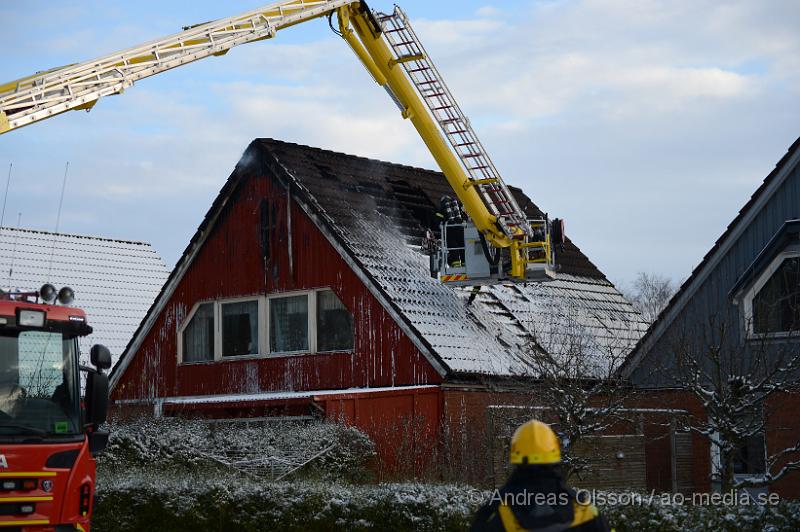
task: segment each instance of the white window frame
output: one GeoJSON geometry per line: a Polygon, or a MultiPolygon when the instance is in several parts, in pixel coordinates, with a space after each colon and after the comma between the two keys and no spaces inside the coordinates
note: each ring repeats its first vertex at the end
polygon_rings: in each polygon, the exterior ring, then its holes
{"type": "Polygon", "coordinates": [[[266,323],[267,333],[270,334],[271,320],[271,300],[302,296],[305,295],[307,299],[307,321],[308,349],[295,351],[272,351],[267,337],[267,356],[274,357],[278,357],[298,355],[313,354],[317,353],[316,349],[317,345],[316,338],[316,293],[318,289],[309,290],[273,293],[266,296],[267,302],[267,306],[265,315],[263,319],[266,323]]]}
{"type": "Polygon", "coordinates": [[[216,358],[217,344],[217,336],[216,325],[218,321],[217,306],[215,300],[203,300],[196,303],[184,319],[182,324],[179,326],[177,335],[178,355],[178,364],[201,364],[213,362],[216,358]],[[207,360],[183,362],[184,352],[183,335],[185,330],[191,322],[200,307],[206,304],[212,304],[213,311],[214,329],[215,338],[214,339],[214,358],[207,360]]]}
{"type": "Polygon", "coordinates": [[[754,331],[753,314],[753,301],[756,295],[764,286],[784,261],[791,258],[800,257],[800,250],[795,249],[785,251],[776,256],[762,272],[742,298],[743,304],[743,315],[745,332],[748,339],[779,338],[785,338],[791,336],[797,336],[800,331],[785,331],[766,333],[757,333],[754,331]]]}
{"type": "MultiPolygon", "coordinates": [[[[317,329],[318,319],[317,313],[316,315],[318,294],[321,292],[332,292],[341,303],[341,300],[336,292],[329,288],[316,289],[314,297],[315,313],[313,318],[315,335],[315,347],[318,347],[317,329]]],[[[353,353],[355,346],[355,322],[353,321],[352,327],[353,345],[350,349],[344,350],[336,350],[316,351],[314,352],[322,354],[329,353],[353,353]]],[[[352,313],[345,307],[352,316],[352,313]]],[[[341,305],[344,305],[343,301],[341,305]]]]}
{"type": "Polygon", "coordinates": [[[252,358],[262,356],[266,351],[264,345],[264,336],[265,330],[262,318],[264,314],[264,298],[261,296],[245,296],[241,297],[223,299],[215,301],[216,305],[215,318],[215,360],[236,360],[246,358],[252,358]],[[225,356],[222,350],[223,343],[222,332],[222,306],[226,304],[249,302],[251,301],[257,302],[257,328],[258,340],[257,353],[244,355],[231,355],[225,356]]]}
{"type": "Polygon", "coordinates": [[[204,300],[196,302],[178,329],[177,336],[177,344],[178,350],[177,359],[179,365],[193,365],[261,358],[282,358],[286,357],[336,353],[352,353],[355,349],[319,352],[317,337],[317,301],[319,292],[330,291],[337,295],[330,287],[322,287],[308,290],[277,292],[265,295],[235,297],[216,300],[204,300]],[[271,301],[276,299],[301,296],[305,295],[308,302],[307,324],[308,328],[308,349],[300,351],[270,351],[270,321],[271,301]],[[222,305],[237,302],[258,301],[258,354],[224,356],[222,352],[223,339],[222,334],[222,305]],[[190,323],[200,306],[208,303],[213,304],[214,328],[214,358],[209,360],[184,362],[183,332],[190,323]]]}

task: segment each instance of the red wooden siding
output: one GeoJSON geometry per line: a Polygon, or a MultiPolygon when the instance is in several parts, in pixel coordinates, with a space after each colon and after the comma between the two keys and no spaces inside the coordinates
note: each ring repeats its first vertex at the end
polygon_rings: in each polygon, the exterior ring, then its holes
{"type": "Polygon", "coordinates": [[[353,387],[377,387],[440,383],[442,379],[313,223],[293,200],[291,208],[291,232],[292,268],[290,264],[286,189],[271,178],[247,178],[232,195],[203,246],[152,327],[111,394],[113,399],[146,399],[175,396],[250,393],[286,390],[343,389],[353,387]],[[205,364],[177,365],[177,331],[187,314],[198,301],[307,289],[330,287],[354,316],[355,352],[217,361],[205,364]],[[270,222],[268,259],[262,254],[262,206],[265,202],[269,206],[270,222]]]}
{"type": "Polygon", "coordinates": [[[381,478],[412,475],[418,476],[434,470],[439,458],[442,409],[441,388],[427,388],[423,389],[365,394],[356,393],[339,396],[325,396],[317,399],[323,407],[327,418],[356,426],[367,434],[375,442],[379,461],[377,472],[381,478]]]}

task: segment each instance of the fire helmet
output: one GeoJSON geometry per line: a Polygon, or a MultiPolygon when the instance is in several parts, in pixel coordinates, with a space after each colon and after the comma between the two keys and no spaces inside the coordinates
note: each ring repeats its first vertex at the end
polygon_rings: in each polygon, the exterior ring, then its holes
{"type": "Polygon", "coordinates": [[[548,425],[537,420],[531,420],[518,427],[511,440],[510,455],[510,464],[555,464],[561,461],[560,443],[557,436],[548,425]]]}

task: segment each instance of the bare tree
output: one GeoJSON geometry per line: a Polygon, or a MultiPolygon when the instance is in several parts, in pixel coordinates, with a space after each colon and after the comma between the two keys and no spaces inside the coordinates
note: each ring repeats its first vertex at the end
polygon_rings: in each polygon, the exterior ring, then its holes
{"type": "Polygon", "coordinates": [[[697,433],[707,439],[712,449],[712,455],[719,457],[716,466],[712,468],[712,480],[718,481],[723,492],[744,487],[766,486],[783,477],[791,471],[800,468],[800,441],[769,455],[763,441],[770,414],[770,399],[781,393],[791,393],[797,387],[800,368],[800,348],[792,341],[798,337],[794,334],[783,335],[778,341],[766,335],[742,341],[732,335],[734,331],[726,321],[712,318],[700,328],[692,328],[692,334],[684,332],[672,344],[676,367],[674,373],[678,384],[693,395],[702,407],[702,416],[687,416],[683,429],[697,433]],[[744,460],[756,461],[758,471],[751,472],[745,477],[736,478],[736,465],[744,460]],[[748,448],[755,440],[760,448],[755,456],[743,456],[742,451],[748,448]]]}
{"type": "Polygon", "coordinates": [[[656,319],[661,311],[665,308],[670,299],[675,292],[675,286],[671,279],[657,274],[649,274],[645,272],[639,272],[630,289],[625,291],[625,295],[637,310],[641,313],[643,318],[648,324],[652,324],[656,319]]]}
{"type": "Polygon", "coordinates": [[[539,379],[533,391],[537,403],[546,405],[548,414],[562,439],[562,458],[566,475],[580,478],[591,471],[592,464],[590,458],[593,437],[606,434],[617,425],[626,421],[624,416],[625,402],[631,397],[632,388],[617,378],[617,371],[629,349],[642,332],[642,324],[623,321],[605,321],[593,316],[591,331],[585,319],[580,319],[581,309],[573,307],[556,313],[545,325],[534,329],[523,361],[539,379]]]}

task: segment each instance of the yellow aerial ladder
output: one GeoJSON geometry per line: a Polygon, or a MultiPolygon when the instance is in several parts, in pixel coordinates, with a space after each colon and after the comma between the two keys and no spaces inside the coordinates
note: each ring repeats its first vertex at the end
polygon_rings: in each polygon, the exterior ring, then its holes
{"type": "Polygon", "coordinates": [[[552,243],[563,239],[562,224],[551,224],[547,218],[530,220],[519,206],[403,13],[397,6],[391,14],[372,12],[363,0],[285,0],[240,15],[184,28],[182,32],[93,60],[45,71],[0,86],[0,134],[46,119],[69,110],[91,109],[101,97],[121,93],[139,80],[211,56],[221,56],[236,45],[273,38],[279,30],[323,16],[338,16],[338,32],[347,42],[378,84],[382,86],[400,109],[403,117],[412,122],[444,174],[469,218],[465,221],[460,215],[461,207],[454,201],[449,205],[440,240],[432,251],[432,269],[440,280],[455,285],[477,285],[504,282],[546,281],[555,278],[555,254],[552,243]]]}

